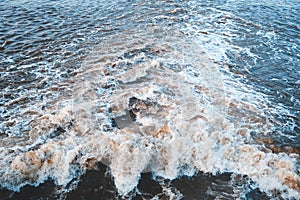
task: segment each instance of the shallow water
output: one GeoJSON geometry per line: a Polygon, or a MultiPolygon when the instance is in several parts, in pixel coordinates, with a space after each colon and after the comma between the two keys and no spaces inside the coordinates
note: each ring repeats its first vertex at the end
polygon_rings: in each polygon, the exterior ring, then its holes
{"type": "Polygon", "coordinates": [[[299,5],[298,1],[267,1],[259,3],[252,1],[200,1],[109,1],[0,1],[1,78],[0,113],[0,173],[1,199],[73,198],[185,199],[299,199],[300,184],[299,169],[300,139],[299,46],[300,42],[299,5]]]}

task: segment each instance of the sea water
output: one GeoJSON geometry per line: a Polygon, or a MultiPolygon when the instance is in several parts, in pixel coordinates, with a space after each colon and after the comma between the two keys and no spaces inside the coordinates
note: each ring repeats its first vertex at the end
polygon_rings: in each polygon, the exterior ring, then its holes
{"type": "Polygon", "coordinates": [[[0,199],[45,198],[73,199],[77,198],[124,199],[300,199],[299,159],[300,149],[300,71],[299,67],[300,33],[300,3],[296,1],[168,1],[135,0],[129,1],[50,1],[43,0],[25,1],[11,1],[5,0],[0,2],[0,71],[1,75],[0,114],[0,199]]]}

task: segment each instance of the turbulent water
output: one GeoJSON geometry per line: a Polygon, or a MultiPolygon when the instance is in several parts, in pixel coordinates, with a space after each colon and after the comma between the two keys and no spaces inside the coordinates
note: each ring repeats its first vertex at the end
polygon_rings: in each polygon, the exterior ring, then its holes
{"type": "Polygon", "coordinates": [[[129,199],[300,199],[300,65],[300,3],[296,1],[196,1],[154,1],[150,0],[112,1],[97,0],[93,1],[53,1],[49,0],[19,1],[4,0],[0,2],[0,89],[0,199],[47,198],[72,199],[76,198],[129,199]]]}

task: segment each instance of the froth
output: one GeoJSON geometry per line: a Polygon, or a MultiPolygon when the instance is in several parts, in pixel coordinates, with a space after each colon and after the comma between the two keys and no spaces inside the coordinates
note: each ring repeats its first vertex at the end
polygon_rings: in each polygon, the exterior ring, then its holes
{"type": "Polygon", "coordinates": [[[67,185],[75,176],[79,176],[86,170],[96,168],[99,161],[109,166],[116,186],[121,195],[126,195],[137,186],[141,173],[149,171],[155,175],[168,179],[174,179],[180,175],[192,175],[198,170],[214,174],[226,172],[231,172],[248,176],[256,182],[263,191],[287,190],[284,196],[297,198],[299,194],[299,176],[295,171],[297,155],[284,153],[276,154],[260,145],[252,143],[250,131],[273,126],[265,118],[264,113],[259,111],[263,103],[253,104],[245,99],[239,99],[234,97],[240,91],[233,88],[227,91],[222,78],[216,67],[196,40],[179,33],[160,34],[161,30],[149,37],[156,30],[148,30],[149,34],[125,32],[109,37],[86,58],[81,71],[69,84],[73,91],[52,102],[55,106],[43,112],[30,123],[31,129],[17,149],[11,146],[1,146],[1,172],[1,185],[14,190],[25,184],[38,185],[49,178],[54,180],[58,185],[67,185]],[[235,120],[247,120],[240,124],[235,120]]]}

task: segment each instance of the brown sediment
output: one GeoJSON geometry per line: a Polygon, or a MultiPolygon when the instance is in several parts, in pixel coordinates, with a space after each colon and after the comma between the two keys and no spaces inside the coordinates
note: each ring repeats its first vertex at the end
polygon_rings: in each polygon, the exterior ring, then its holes
{"type": "MultiPolygon", "coordinates": [[[[248,122],[256,124],[259,124],[268,125],[267,120],[267,118],[263,115],[261,113],[258,109],[258,108],[255,107],[242,102],[236,103],[238,102],[232,102],[228,103],[228,114],[234,117],[246,119],[247,121],[248,122]]],[[[251,127],[250,124],[249,127],[251,127]]]]}
{"type": "Polygon", "coordinates": [[[221,137],[223,138],[219,138],[218,141],[220,144],[225,145],[230,144],[231,143],[231,139],[226,137],[221,137]]]}
{"type": "Polygon", "coordinates": [[[170,132],[169,127],[166,125],[165,125],[161,128],[160,133],[166,134],[169,134],[170,132]]]}
{"type": "Polygon", "coordinates": [[[268,137],[254,137],[254,139],[257,143],[262,144],[274,144],[275,142],[272,138],[268,137]]]}
{"type": "Polygon", "coordinates": [[[119,146],[117,142],[111,141],[110,144],[111,145],[114,152],[116,152],[118,150],[118,146],[119,146]]]}
{"type": "Polygon", "coordinates": [[[273,145],[268,145],[267,147],[272,150],[273,153],[283,153],[281,152],[292,154],[296,154],[300,155],[300,147],[292,146],[277,145],[271,144],[273,145]]]}
{"type": "Polygon", "coordinates": [[[90,170],[95,169],[99,161],[95,158],[88,158],[86,161],[85,166],[87,170],[90,170]]]}
{"type": "Polygon", "coordinates": [[[248,145],[244,145],[244,146],[239,147],[239,151],[244,152],[255,152],[257,148],[253,146],[248,145]]]}
{"type": "Polygon", "coordinates": [[[282,147],[284,151],[284,152],[297,154],[300,155],[300,146],[296,147],[297,146],[284,146],[282,147]]]}
{"type": "Polygon", "coordinates": [[[290,146],[279,144],[273,138],[264,136],[254,136],[254,138],[253,138],[256,143],[265,145],[265,147],[269,149],[274,153],[278,154],[279,153],[283,153],[296,154],[300,155],[300,146],[290,146]]]}
{"type": "Polygon", "coordinates": [[[269,145],[268,148],[272,150],[273,153],[277,153],[277,154],[281,152],[282,152],[282,150],[279,146],[273,145],[269,145]]]}
{"type": "Polygon", "coordinates": [[[168,51],[169,49],[170,51],[170,47],[165,45],[166,46],[156,46],[150,47],[150,50],[155,53],[157,54],[162,53],[164,53],[168,51]]]}
{"type": "Polygon", "coordinates": [[[18,171],[26,177],[34,180],[38,178],[37,176],[37,172],[41,167],[43,164],[43,162],[39,156],[38,156],[36,151],[29,151],[31,152],[26,152],[26,153],[20,156],[16,157],[16,159],[11,163],[11,167],[14,171],[18,171]]]}
{"type": "Polygon", "coordinates": [[[256,162],[258,162],[264,158],[264,153],[260,152],[257,153],[253,156],[253,160],[256,162]]]}
{"type": "Polygon", "coordinates": [[[235,156],[234,155],[234,151],[235,151],[233,147],[229,148],[228,148],[225,153],[226,158],[229,160],[234,160],[235,156]]]}
{"type": "Polygon", "coordinates": [[[201,115],[198,115],[194,117],[189,120],[191,122],[195,121],[199,119],[201,119],[205,121],[209,121],[208,120],[205,116],[201,115]]]}
{"type": "Polygon", "coordinates": [[[41,120],[48,120],[50,117],[50,115],[44,115],[39,118],[41,120]]]}
{"type": "Polygon", "coordinates": [[[166,125],[163,126],[159,129],[161,130],[152,133],[153,136],[156,137],[162,136],[170,134],[170,130],[168,126],[166,125]]]}
{"type": "Polygon", "coordinates": [[[110,72],[106,69],[102,69],[101,72],[104,76],[110,75],[110,72]]]}
{"type": "Polygon", "coordinates": [[[286,185],[291,188],[295,190],[300,191],[300,179],[298,178],[293,177],[295,176],[286,176],[284,179],[284,180],[283,184],[286,185]]]}
{"type": "Polygon", "coordinates": [[[14,126],[16,122],[14,121],[8,121],[4,124],[7,126],[14,126]]]}
{"type": "Polygon", "coordinates": [[[208,93],[209,92],[209,88],[202,86],[194,86],[195,89],[197,93],[208,93]]]}
{"type": "Polygon", "coordinates": [[[249,136],[249,130],[245,128],[241,129],[240,128],[237,132],[237,134],[238,134],[245,137],[249,136]]]}
{"type": "Polygon", "coordinates": [[[41,115],[41,113],[37,111],[33,110],[27,110],[23,112],[23,115],[41,115]]]}
{"type": "Polygon", "coordinates": [[[123,107],[114,105],[113,106],[109,108],[109,112],[119,112],[123,111],[123,107]]]}

